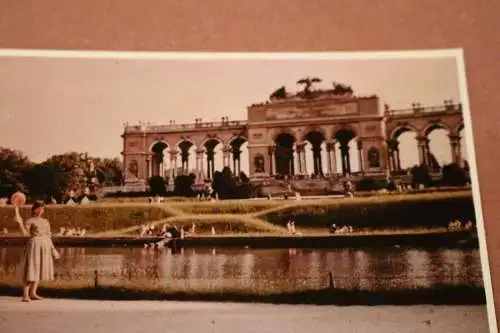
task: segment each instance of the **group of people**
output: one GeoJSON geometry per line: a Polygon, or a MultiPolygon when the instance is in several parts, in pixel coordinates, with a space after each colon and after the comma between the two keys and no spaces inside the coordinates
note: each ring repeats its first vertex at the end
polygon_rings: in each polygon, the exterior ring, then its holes
{"type": "MultiPolygon", "coordinates": [[[[71,190],[63,201],[64,204],[69,205],[76,205],[78,204],[83,205],[88,204],[92,202],[97,200],[96,196],[91,194],[89,188],[85,188],[80,196],[76,196],[76,195],[75,191],[71,190]]],[[[55,201],[51,203],[57,203],[54,198],[51,199],[55,201]]]]}
{"type": "Polygon", "coordinates": [[[451,230],[461,230],[459,229],[471,230],[474,228],[474,224],[469,219],[467,222],[463,223],[457,220],[456,220],[449,222],[448,229],[451,230]]]}
{"type": "Polygon", "coordinates": [[[81,237],[85,236],[86,232],[86,230],[85,228],[75,227],[77,228],[65,227],[60,227],[60,230],[58,236],[76,236],[81,237]]]}
{"type": "Polygon", "coordinates": [[[337,227],[337,225],[333,223],[329,230],[330,233],[333,234],[346,234],[353,233],[354,228],[350,225],[345,225],[341,227],[337,227]]]}
{"type": "Polygon", "coordinates": [[[294,219],[289,219],[287,223],[287,230],[289,234],[299,235],[300,233],[296,230],[295,221],[294,219]]]}

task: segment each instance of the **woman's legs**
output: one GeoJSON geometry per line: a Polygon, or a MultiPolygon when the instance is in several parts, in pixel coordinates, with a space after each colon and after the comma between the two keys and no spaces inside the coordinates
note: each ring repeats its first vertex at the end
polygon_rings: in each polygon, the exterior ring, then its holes
{"type": "Polygon", "coordinates": [[[30,281],[26,281],[23,286],[23,296],[22,300],[24,301],[28,301],[30,300],[29,293],[30,289],[32,285],[32,282],[30,281]]]}
{"type": "Polygon", "coordinates": [[[37,295],[37,290],[39,282],[40,281],[35,281],[33,282],[32,282],[30,290],[30,298],[36,300],[42,299],[41,297],[37,295]]]}

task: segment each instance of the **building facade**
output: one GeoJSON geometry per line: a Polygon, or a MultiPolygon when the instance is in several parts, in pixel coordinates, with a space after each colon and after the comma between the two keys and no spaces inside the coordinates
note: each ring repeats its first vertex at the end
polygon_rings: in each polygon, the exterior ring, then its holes
{"type": "Polygon", "coordinates": [[[274,179],[315,176],[322,178],[353,174],[351,163],[353,156],[351,141],[356,139],[357,175],[369,176],[395,174],[401,171],[398,137],[406,131],[415,131],[420,164],[435,168],[429,147],[429,133],[438,127],[448,131],[453,162],[462,163],[460,136],[463,126],[462,106],[447,100],[441,106],[425,107],[415,104],[411,108],[403,110],[391,110],[388,105],[382,106],[377,95],[361,97],[353,95],[351,87],[335,84],[333,90],[310,90],[310,81],[304,90],[294,93],[287,93],[283,87],[274,92],[266,102],[254,104],[247,107],[247,120],[231,121],[225,116],[220,122],[203,122],[200,118],[190,124],[171,124],[162,126],[138,125],[126,125],[122,137],[125,182],[127,186],[145,186],[149,177],[158,175],[172,180],[179,174],[195,173],[198,183],[210,180],[215,172],[215,147],[221,147],[222,166],[230,168],[236,174],[240,173],[242,146],[246,143],[248,151],[249,175],[251,180],[274,179]],[[312,150],[312,165],[308,165],[305,157],[306,149],[312,150]],[[195,165],[190,165],[190,154],[196,154],[195,165]]]}

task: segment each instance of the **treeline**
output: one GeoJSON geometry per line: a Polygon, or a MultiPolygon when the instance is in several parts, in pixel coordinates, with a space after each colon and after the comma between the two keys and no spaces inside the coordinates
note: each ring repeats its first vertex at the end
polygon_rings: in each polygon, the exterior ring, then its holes
{"type": "Polygon", "coordinates": [[[19,151],[0,147],[0,197],[10,197],[15,191],[24,191],[31,199],[46,200],[54,199],[61,202],[70,191],[81,193],[88,187],[92,192],[103,186],[112,186],[121,185],[123,181],[122,164],[118,158],[113,159],[92,157],[85,153],[72,152],[63,154],[55,155],[40,163],[36,163],[30,160],[26,155],[19,151]]]}

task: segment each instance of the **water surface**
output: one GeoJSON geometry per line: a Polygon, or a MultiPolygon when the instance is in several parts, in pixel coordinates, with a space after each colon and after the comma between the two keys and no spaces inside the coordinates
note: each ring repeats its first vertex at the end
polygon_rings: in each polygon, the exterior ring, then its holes
{"type": "MultiPolygon", "coordinates": [[[[294,290],[315,289],[326,287],[330,282],[330,272],[336,288],[370,290],[385,290],[395,288],[431,287],[445,284],[482,286],[479,250],[451,249],[429,250],[405,248],[365,249],[184,249],[177,253],[173,253],[168,249],[157,250],[134,248],[60,248],[61,258],[56,264],[56,278],[64,280],[86,279],[91,280],[96,269],[99,273],[100,278],[110,282],[123,280],[145,282],[152,281],[178,288],[240,288],[294,290]]],[[[16,274],[23,249],[12,247],[0,248],[0,278],[16,274]]]]}

